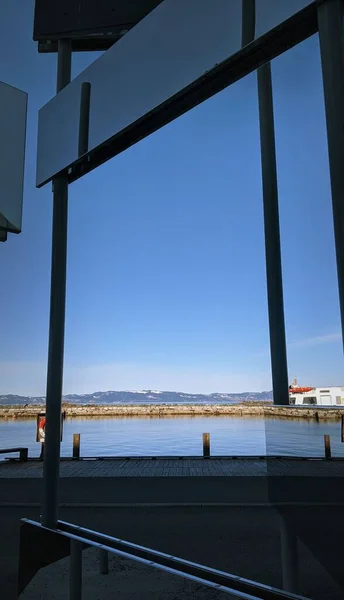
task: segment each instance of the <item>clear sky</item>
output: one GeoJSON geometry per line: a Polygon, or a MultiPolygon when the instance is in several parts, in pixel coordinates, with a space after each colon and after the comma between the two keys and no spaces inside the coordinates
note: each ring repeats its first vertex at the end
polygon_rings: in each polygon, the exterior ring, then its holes
{"type": "MultiPolygon", "coordinates": [[[[69,231],[64,393],[81,393],[112,389],[163,389],[196,392],[228,392],[271,389],[264,250],[256,75],[252,74],[70,186],[69,231]]],[[[325,124],[318,41],[315,36],[273,62],[273,70],[287,340],[290,379],[296,375],[304,385],[344,385],[344,381],[325,124]]],[[[0,393],[45,394],[49,306],[52,199],[50,184],[39,190],[35,189],[35,164],[38,109],[55,94],[56,55],[39,55],[32,38],[33,0],[2,0],[0,4],[0,80],[29,92],[26,176],[22,233],[0,245],[1,296],[0,393]]],[[[95,59],[94,53],[73,56],[73,77],[95,59]]]]}

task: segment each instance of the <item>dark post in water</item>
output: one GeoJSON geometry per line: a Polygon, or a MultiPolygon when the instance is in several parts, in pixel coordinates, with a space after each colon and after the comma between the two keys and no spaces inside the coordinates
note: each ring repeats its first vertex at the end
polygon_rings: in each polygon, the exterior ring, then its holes
{"type": "Polygon", "coordinates": [[[331,459],[331,447],[330,436],[329,434],[325,434],[324,437],[325,455],[326,460],[327,459],[331,459]]]}
{"type": "Polygon", "coordinates": [[[73,459],[79,459],[80,457],[80,434],[73,434],[73,459]]]}
{"type": "Polygon", "coordinates": [[[203,457],[205,458],[209,458],[210,456],[210,433],[203,433],[203,457]]]}

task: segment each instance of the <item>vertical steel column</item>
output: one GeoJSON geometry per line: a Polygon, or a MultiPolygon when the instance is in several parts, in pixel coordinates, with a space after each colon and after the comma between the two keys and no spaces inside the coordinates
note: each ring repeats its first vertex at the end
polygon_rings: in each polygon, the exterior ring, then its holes
{"type": "Polygon", "coordinates": [[[325,106],[330,174],[333,214],[339,295],[340,310],[343,342],[344,344],[344,55],[343,0],[317,0],[318,21],[322,70],[325,106]]]}
{"type": "MultiPolygon", "coordinates": [[[[257,70],[261,153],[264,214],[265,244],[270,343],[274,404],[289,405],[288,378],[283,293],[279,220],[277,176],[275,142],[273,100],[271,73],[271,64],[267,63],[257,70]]],[[[253,41],[255,34],[255,0],[242,0],[242,47],[253,41]]]]}
{"type": "Polygon", "coordinates": [[[298,593],[298,543],[297,538],[284,518],[280,515],[280,532],[281,548],[282,570],[282,582],[283,590],[296,594],[298,593]]]}
{"type": "Polygon", "coordinates": [[[272,83],[271,72],[271,64],[267,63],[258,69],[257,74],[260,130],[261,154],[263,193],[265,240],[267,286],[271,360],[274,404],[289,405],[288,377],[283,292],[279,218],[277,172],[276,161],[272,83]]]}
{"type": "Polygon", "coordinates": [[[82,543],[78,541],[70,539],[70,561],[69,584],[69,600],[82,600],[82,543]]]}
{"type": "Polygon", "coordinates": [[[246,46],[254,40],[255,34],[255,0],[242,0],[242,36],[241,43],[242,47],[246,46]]]}
{"type": "MultiPolygon", "coordinates": [[[[58,490],[60,455],[61,416],[64,346],[65,307],[67,240],[68,188],[67,176],[63,174],[53,179],[53,209],[52,242],[51,283],[50,308],[49,343],[46,402],[46,429],[45,450],[43,470],[43,494],[42,525],[55,529],[58,517],[58,490]]],[[[58,46],[57,93],[70,83],[71,75],[71,44],[69,40],[60,40],[58,46]]]]}

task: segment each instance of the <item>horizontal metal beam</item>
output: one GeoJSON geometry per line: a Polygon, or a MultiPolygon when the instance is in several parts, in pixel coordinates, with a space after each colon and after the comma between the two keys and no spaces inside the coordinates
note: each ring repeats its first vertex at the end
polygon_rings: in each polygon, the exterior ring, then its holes
{"type": "Polygon", "coordinates": [[[102,0],[97,3],[97,11],[93,10],[94,0],[49,0],[50,13],[46,9],[47,0],[35,0],[33,40],[38,42],[38,52],[57,52],[58,39],[68,39],[72,41],[72,51],[83,51],[106,50],[115,42],[136,25],[163,0],[110,0],[102,0]]]}
{"type": "Polygon", "coordinates": [[[303,9],[267,33],[243,48],[228,59],[201,77],[153,111],[114,137],[85,156],[71,167],[68,172],[69,184],[99,166],[157,130],[224,89],[314,34],[318,31],[317,13],[315,1],[303,9]]]}
{"type": "MultiPolygon", "coordinates": [[[[54,532],[67,537],[112,553],[119,556],[133,560],[188,579],[226,593],[232,595],[233,599],[250,600],[308,600],[305,598],[297,595],[284,592],[278,589],[217,570],[145,547],[63,521],[58,521],[57,528],[54,532]]],[[[39,528],[44,528],[40,523],[26,519],[22,519],[23,523],[28,523],[39,528]]]]}
{"type": "MultiPolygon", "coordinates": [[[[118,34],[113,36],[104,34],[103,36],[91,36],[84,38],[78,38],[71,40],[72,48],[72,52],[106,51],[123,36],[118,34]]],[[[38,52],[43,54],[50,53],[57,53],[58,49],[58,39],[50,39],[52,40],[40,41],[38,42],[37,47],[38,52]]]]}

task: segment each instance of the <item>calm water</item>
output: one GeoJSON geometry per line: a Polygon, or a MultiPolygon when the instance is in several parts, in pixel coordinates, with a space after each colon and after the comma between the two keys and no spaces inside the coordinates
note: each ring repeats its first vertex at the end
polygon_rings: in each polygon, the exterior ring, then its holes
{"type": "MultiPolygon", "coordinates": [[[[81,433],[81,456],[187,455],[200,455],[202,451],[202,432],[211,433],[211,454],[216,455],[257,455],[274,454],[308,456],[323,456],[323,437],[325,433],[331,434],[332,456],[344,456],[344,444],[340,444],[340,422],[319,423],[303,420],[247,418],[219,417],[186,417],[141,418],[89,418],[67,419],[64,423],[64,429],[61,456],[72,456],[72,433],[81,433]]],[[[35,430],[36,424],[34,420],[0,420],[0,447],[24,446],[29,448],[29,456],[39,456],[40,444],[35,442],[35,430]]],[[[0,459],[4,459],[6,455],[0,455],[0,459]]]]}

